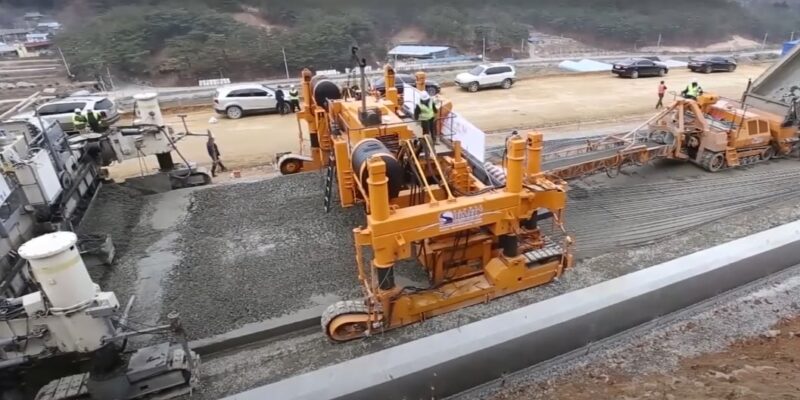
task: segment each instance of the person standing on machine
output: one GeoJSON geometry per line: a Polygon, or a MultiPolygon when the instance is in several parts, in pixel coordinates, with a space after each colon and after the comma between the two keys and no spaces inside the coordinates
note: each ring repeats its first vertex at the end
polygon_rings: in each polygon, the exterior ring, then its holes
{"type": "Polygon", "coordinates": [[[275,91],[276,105],[280,115],[285,115],[286,111],[286,104],[283,90],[279,88],[275,91]]]}
{"type": "Polygon", "coordinates": [[[291,85],[289,93],[289,99],[291,112],[294,113],[300,111],[299,97],[299,93],[295,86],[296,85],[291,85]]]}
{"type": "Polygon", "coordinates": [[[437,109],[434,101],[430,97],[427,92],[421,92],[420,99],[415,108],[414,115],[415,120],[420,121],[424,135],[430,135],[433,144],[437,143],[436,122],[437,109]]]}
{"type": "Polygon", "coordinates": [[[681,94],[684,98],[693,100],[697,100],[698,97],[703,94],[703,90],[700,86],[697,80],[693,80],[691,84],[686,87],[681,94]]]}

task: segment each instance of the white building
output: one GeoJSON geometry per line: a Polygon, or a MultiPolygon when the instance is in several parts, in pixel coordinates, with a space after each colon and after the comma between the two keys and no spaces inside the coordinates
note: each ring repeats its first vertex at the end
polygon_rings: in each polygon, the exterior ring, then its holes
{"type": "Polygon", "coordinates": [[[45,42],[49,41],[49,33],[30,33],[26,35],[26,42],[31,43],[45,42]]]}
{"type": "Polygon", "coordinates": [[[61,24],[57,22],[41,22],[37,24],[36,30],[39,32],[55,33],[61,29],[61,24]]]}

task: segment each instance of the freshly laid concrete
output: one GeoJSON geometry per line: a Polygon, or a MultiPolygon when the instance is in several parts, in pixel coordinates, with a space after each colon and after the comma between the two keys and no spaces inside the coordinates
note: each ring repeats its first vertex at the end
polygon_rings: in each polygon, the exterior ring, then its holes
{"type": "Polygon", "coordinates": [[[800,263],[800,222],[794,222],[593,286],[445,332],[245,392],[228,398],[232,400],[269,399],[397,398],[416,399],[448,396],[499,377],[506,373],[524,368],[633,327],[657,317],[686,307],[770,274],[800,263]]]}

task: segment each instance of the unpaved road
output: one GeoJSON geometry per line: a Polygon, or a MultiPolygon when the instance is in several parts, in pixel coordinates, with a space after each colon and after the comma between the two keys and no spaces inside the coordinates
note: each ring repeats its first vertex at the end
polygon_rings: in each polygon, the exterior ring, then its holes
{"type": "Polygon", "coordinates": [[[528,400],[533,399],[532,392],[547,394],[543,397],[549,399],[580,400],[653,398],[658,399],[744,399],[755,400],[800,399],[800,362],[800,317],[781,323],[762,335],[737,341],[723,351],[701,355],[682,360],[678,368],[669,372],[639,376],[616,375],[610,370],[605,374],[598,375],[584,372],[559,380],[557,384],[532,387],[509,394],[497,396],[494,400],[528,400]]]}
{"type": "MultiPolygon", "coordinates": [[[[443,95],[453,101],[455,109],[484,131],[505,130],[522,127],[542,127],[602,120],[614,120],[639,115],[644,119],[651,113],[656,101],[656,88],[660,78],[645,78],[636,80],[615,78],[606,73],[547,76],[518,82],[511,90],[488,90],[473,94],[456,88],[444,88],[443,95]]],[[[204,133],[210,128],[216,138],[226,166],[237,168],[251,167],[271,163],[276,152],[299,150],[297,121],[293,116],[265,115],[247,117],[239,120],[220,118],[218,124],[209,124],[209,120],[214,114],[209,105],[209,111],[188,113],[187,122],[191,132],[204,133]]],[[[734,73],[694,74],[682,69],[674,70],[664,79],[670,91],[680,91],[693,79],[698,79],[704,88],[726,97],[739,98],[746,86],[748,78],[756,78],[767,68],[767,64],[743,65],[734,73]]],[[[189,137],[180,143],[179,148],[186,157],[204,166],[210,163],[205,148],[205,140],[200,137],[189,137]]],[[[134,176],[157,167],[155,157],[149,157],[143,165],[134,159],[112,168],[112,176],[118,178],[134,176]]],[[[166,122],[179,131],[183,129],[177,116],[169,115],[166,122]]]]}

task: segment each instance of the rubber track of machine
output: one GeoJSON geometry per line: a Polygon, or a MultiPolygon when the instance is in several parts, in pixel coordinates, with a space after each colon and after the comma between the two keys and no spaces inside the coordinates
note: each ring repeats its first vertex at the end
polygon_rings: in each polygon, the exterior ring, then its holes
{"type": "MultiPolygon", "coordinates": [[[[338,317],[349,315],[366,315],[369,313],[369,309],[363,300],[348,300],[346,301],[339,301],[329,306],[323,313],[321,319],[321,325],[323,332],[330,339],[337,342],[341,341],[332,337],[329,328],[330,324],[338,317]]],[[[355,337],[344,341],[355,339],[358,337],[355,337]]]]}

